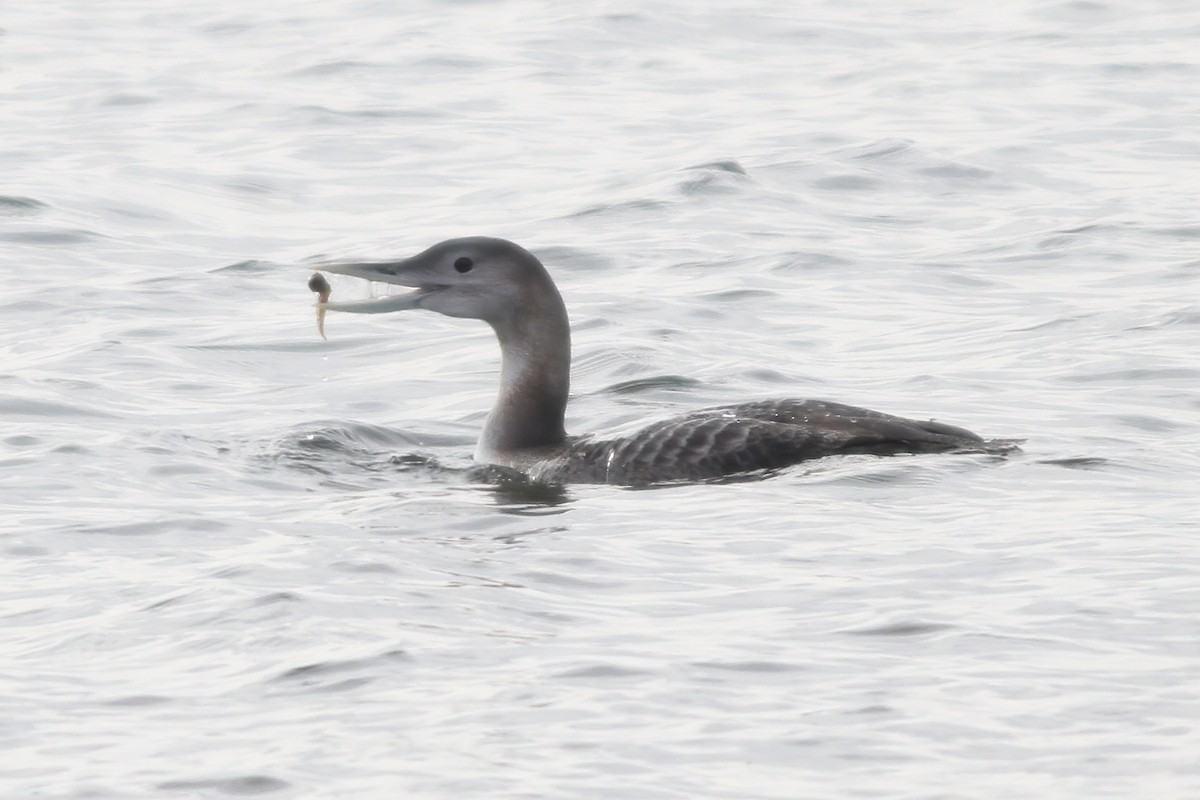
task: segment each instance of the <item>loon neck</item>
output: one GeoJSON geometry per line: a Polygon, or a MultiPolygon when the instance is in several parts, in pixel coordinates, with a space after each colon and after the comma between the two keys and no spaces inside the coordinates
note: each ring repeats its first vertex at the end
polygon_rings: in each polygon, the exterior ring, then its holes
{"type": "Polygon", "coordinates": [[[564,304],[551,283],[548,292],[540,292],[536,300],[522,305],[520,311],[492,323],[501,347],[502,363],[498,397],[482,431],[476,456],[486,461],[488,456],[525,449],[558,445],[566,440],[564,417],[568,398],[571,354],[569,324],[564,304]]]}

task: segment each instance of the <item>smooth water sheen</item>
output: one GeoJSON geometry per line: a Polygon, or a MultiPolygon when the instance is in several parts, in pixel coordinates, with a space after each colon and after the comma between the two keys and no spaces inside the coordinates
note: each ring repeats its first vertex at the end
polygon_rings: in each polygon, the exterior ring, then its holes
{"type": "MultiPolygon", "coordinates": [[[[758,2],[749,4],[473,2],[266,2],[8,3],[0,23],[0,250],[4,288],[0,312],[0,796],[7,798],[730,798],[1191,798],[1200,796],[1200,103],[1200,13],[1193,2],[758,2]],[[705,405],[772,396],[822,397],[1028,440],[1016,456],[847,457],[802,465],[765,479],[651,489],[520,487],[469,460],[495,389],[499,351],[486,325],[419,312],[370,317],[331,314],[319,339],[304,264],[310,258],[407,256],[443,238],[477,233],[512,238],[540,255],[557,279],[573,316],[575,355],[570,430],[610,432],[705,405]]],[[[335,277],[334,298],[365,297],[367,286],[335,277]]]]}

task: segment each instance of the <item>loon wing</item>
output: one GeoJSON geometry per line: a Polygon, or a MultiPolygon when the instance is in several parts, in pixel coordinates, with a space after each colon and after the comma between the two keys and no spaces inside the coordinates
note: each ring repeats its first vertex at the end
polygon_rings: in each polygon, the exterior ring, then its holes
{"type": "Polygon", "coordinates": [[[563,467],[569,480],[591,480],[630,484],[711,478],[729,474],[784,467],[805,460],[836,454],[866,453],[870,454],[923,453],[982,446],[985,442],[970,431],[936,422],[914,420],[831,402],[808,400],[771,400],[707,409],[655,423],[629,436],[607,441],[580,441],[563,467]]]}

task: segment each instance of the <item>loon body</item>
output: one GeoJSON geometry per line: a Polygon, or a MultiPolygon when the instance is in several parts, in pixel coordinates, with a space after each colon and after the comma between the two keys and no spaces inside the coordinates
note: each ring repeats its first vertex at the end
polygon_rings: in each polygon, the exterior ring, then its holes
{"type": "Polygon", "coordinates": [[[318,270],[415,288],[414,292],[365,301],[329,302],[325,291],[317,309],[361,313],[380,313],[420,308],[456,317],[480,319],[490,324],[500,341],[502,360],[499,395],[480,436],[475,459],[516,469],[539,481],[637,484],[704,479],[777,468],[826,455],[860,453],[883,455],[966,450],[1011,450],[1011,443],[986,441],[970,431],[937,422],[914,420],[836,403],[814,400],[768,400],[705,409],[653,424],[630,436],[608,440],[568,436],[563,425],[569,390],[570,332],[566,309],[558,289],[539,260],[520,246],[502,239],[473,237],[444,241],[411,258],[389,262],[345,262],[320,264],[318,270]]]}

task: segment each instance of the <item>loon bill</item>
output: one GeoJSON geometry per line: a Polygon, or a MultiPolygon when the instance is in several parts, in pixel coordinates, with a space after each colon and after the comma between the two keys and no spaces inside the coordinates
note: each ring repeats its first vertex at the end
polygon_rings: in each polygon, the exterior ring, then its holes
{"type": "Polygon", "coordinates": [[[514,468],[539,481],[609,483],[635,485],[671,481],[692,481],[783,467],[806,460],[837,454],[907,454],[952,451],[1006,452],[1015,448],[1014,440],[986,440],[967,430],[938,422],[909,419],[837,403],[815,400],[769,400],[705,409],[655,423],[630,436],[606,440],[568,436],[563,425],[569,390],[570,334],[567,312],[559,291],[539,259],[509,240],[472,236],[442,242],[409,259],[380,262],[338,262],[315,265],[320,271],[413,288],[412,292],[369,300],[330,302],[328,283],[318,274],[308,285],[320,295],[317,306],[322,336],[324,312],[381,313],[419,308],[454,317],[480,319],[492,326],[501,346],[500,392],[481,433],[474,457],[479,461],[514,468]]]}

